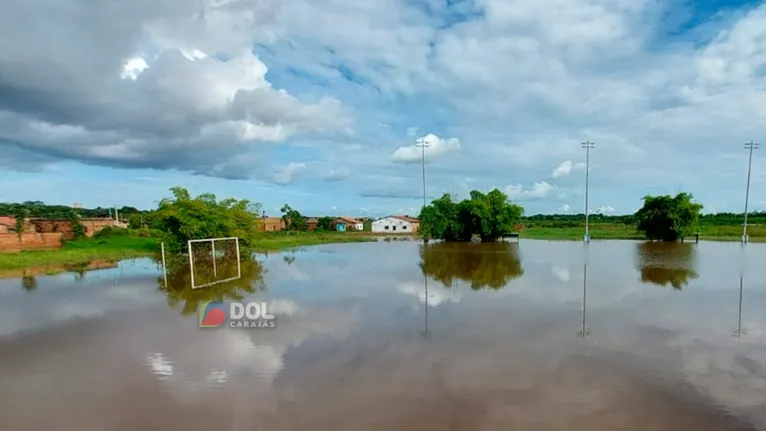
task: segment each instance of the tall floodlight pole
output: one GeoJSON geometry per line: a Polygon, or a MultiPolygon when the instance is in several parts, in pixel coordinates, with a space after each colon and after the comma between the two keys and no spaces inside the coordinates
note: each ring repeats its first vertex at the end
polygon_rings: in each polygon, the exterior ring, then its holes
{"type": "Polygon", "coordinates": [[[586,149],[586,167],[585,190],[585,231],[584,242],[590,242],[589,225],[588,226],[589,216],[589,157],[590,149],[595,147],[595,143],[589,141],[581,143],[581,146],[586,149]]]}
{"type": "Polygon", "coordinates": [[[425,164],[425,148],[431,145],[423,138],[422,138],[415,142],[416,147],[421,148],[422,171],[423,193],[423,208],[427,207],[426,196],[426,187],[425,164]]]}
{"type": "Polygon", "coordinates": [[[753,150],[758,149],[759,144],[752,141],[745,144],[745,149],[749,150],[749,157],[745,200],[744,221],[742,243],[744,244],[748,243],[747,226],[748,209],[749,193],[753,150]]]}
{"type": "MultiPolygon", "coordinates": [[[[425,138],[421,138],[415,142],[415,146],[421,148],[422,172],[423,194],[423,211],[427,207],[426,194],[426,186],[425,163],[425,148],[430,146],[430,143],[425,140],[425,138]]],[[[424,236],[424,242],[426,243],[428,242],[428,238],[424,236]]]]}

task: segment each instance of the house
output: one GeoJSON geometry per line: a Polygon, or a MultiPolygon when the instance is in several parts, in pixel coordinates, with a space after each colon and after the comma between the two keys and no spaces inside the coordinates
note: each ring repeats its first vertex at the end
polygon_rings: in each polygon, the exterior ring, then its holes
{"type": "Polygon", "coordinates": [[[333,221],[333,230],[343,232],[351,230],[362,231],[364,227],[362,222],[351,217],[345,216],[340,217],[336,217],[333,221]]]}
{"type": "Polygon", "coordinates": [[[317,229],[318,225],[318,218],[314,217],[306,217],[307,230],[309,231],[313,231],[317,229]]]}
{"type": "Polygon", "coordinates": [[[418,233],[420,223],[418,219],[406,216],[390,216],[376,220],[372,222],[372,232],[379,233],[418,233]]]}
{"type": "Polygon", "coordinates": [[[260,230],[267,232],[277,231],[281,231],[285,229],[285,223],[281,218],[277,217],[267,217],[265,216],[260,219],[261,221],[260,230]]]}

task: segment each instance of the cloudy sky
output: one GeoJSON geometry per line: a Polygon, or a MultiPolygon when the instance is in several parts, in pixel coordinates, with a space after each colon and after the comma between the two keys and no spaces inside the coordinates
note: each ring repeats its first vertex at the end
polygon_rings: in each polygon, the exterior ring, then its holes
{"type": "MultiPolygon", "coordinates": [[[[151,207],[177,184],[197,193],[208,192],[260,201],[271,214],[286,202],[307,214],[381,215],[394,212],[417,213],[422,201],[420,150],[413,143],[425,141],[429,199],[446,192],[464,196],[471,189],[501,188],[530,212],[582,212],[585,152],[579,142],[589,140],[597,143],[591,154],[591,206],[594,211],[625,213],[636,210],[643,195],[691,190],[708,211],[742,211],[747,162],[746,141],[766,142],[766,2],[741,0],[356,0],[140,0],[119,2],[70,0],[4,1],[0,15],[0,201],[42,200],[51,203],[151,207]]],[[[751,207],[766,210],[766,166],[762,149],[754,156],[751,207]]]]}

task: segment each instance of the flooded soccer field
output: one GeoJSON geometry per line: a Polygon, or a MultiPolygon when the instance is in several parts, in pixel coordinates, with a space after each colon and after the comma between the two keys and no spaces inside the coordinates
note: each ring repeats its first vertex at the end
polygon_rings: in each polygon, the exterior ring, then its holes
{"type": "Polygon", "coordinates": [[[0,280],[0,431],[299,430],[370,431],[385,430],[766,430],[766,245],[729,243],[659,244],[625,241],[582,243],[521,240],[520,244],[424,244],[416,242],[389,242],[316,246],[292,253],[261,255],[239,262],[221,258],[213,276],[203,264],[196,271],[197,284],[231,277],[236,279],[192,290],[189,266],[171,264],[165,274],[158,260],[144,259],[94,265],[56,275],[26,273],[0,280]],[[199,328],[198,307],[210,300],[266,302],[276,316],[275,328],[199,328]]]}

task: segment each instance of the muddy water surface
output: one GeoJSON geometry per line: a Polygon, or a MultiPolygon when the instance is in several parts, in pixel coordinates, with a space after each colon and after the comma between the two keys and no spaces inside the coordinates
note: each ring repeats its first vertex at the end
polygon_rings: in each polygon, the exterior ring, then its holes
{"type": "MultiPolygon", "coordinates": [[[[540,430],[766,430],[766,251],[766,245],[713,243],[663,245],[616,241],[589,244],[521,240],[520,244],[462,245],[403,242],[329,245],[286,254],[273,254],[240,264],[240,279],[192,291],[188,266],[172,266],[165,277],[159,264],[149,259],[125,261],[113,268],[48,276],[27,276],[0,280],[0,430],[120,431],[151,430],[540,430]],[[196,308],[208,300],[266,301],[277,316],[275,329],[200,328],[196,308]]],[[[237,273],[235,262],[218,262],[215,275],[195,274],[196,279],[210,281],[237,273]]]]}

